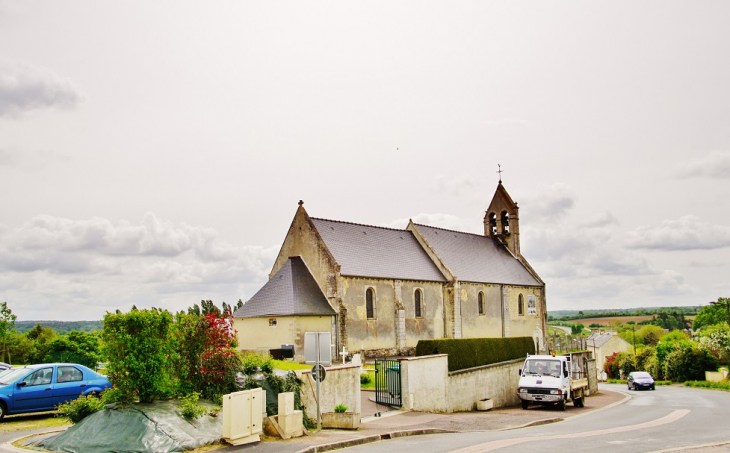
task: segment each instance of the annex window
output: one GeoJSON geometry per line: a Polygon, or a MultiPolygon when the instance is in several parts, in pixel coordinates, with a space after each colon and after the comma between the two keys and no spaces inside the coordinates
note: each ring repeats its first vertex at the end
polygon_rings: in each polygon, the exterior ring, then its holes
{"type": "Polygon", "coordinates": [[[421,318],[422,316],[422,293],[421,289],[416,289],[414,293],[414,301],[415,317],[417,318],[421,318]]]}
{"type": "Polygon", "coordinates": [[[57,383],[83,381],[83,376],[82,372],[78,369],[74,367],[68,366],[59,366],[58,369],[57,383]]]}
{"type": "Polygon", "coordinates": [[[478,314],[481,315],[485,315],[485,310],[484,293],[480,291],[478,294],[478,314]]]}
{"type": "Polygon", "coordinates": [[[519,294],[518,299],[518,313],[520,316],[524,316],[525,312],[524,307],[524,298],[522,294],[519,294]]]}
{"type": "Polygon", "coordinates": [[[376,317],[375,296],[375,292],[373,288],[368,288],[366,291],[366,311],[367,319],[375,319],[376,317]]]}
{"type": "Polygon", "coordinates": [[[276,327],[277,325],[277,319],[275,318],[270,318],[269,321],[269,326],[272,327],[276,327]]]}

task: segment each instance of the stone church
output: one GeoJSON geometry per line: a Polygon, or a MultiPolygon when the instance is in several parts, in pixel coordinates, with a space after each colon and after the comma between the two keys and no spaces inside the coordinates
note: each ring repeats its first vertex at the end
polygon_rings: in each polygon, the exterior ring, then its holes
{"type": "Polygon", "coordinates": [[[365,356],[406,355],[413,350],[420,339],[527,336],[543,338],[547,328],[545,284],[521,254],[518,207],[500,182],[484,218],[484,235],[454,231],[410,222],[405,229],[393,229],[311,217],[300,203],[266,284],[233,315],[241,349],[261,351],[280,348],[284,344],[294,344],[296,360],[303,361],[304,331],[330,331],[333,344],[333,360],[344,347],[351,353],[362,352],[365,356]]]}

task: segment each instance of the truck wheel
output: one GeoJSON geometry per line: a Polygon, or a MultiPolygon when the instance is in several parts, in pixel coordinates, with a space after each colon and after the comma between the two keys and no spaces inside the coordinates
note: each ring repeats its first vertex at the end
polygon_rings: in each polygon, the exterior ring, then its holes
{"type": "Polygon", "coordinates": [[[565,411],[566,409],[566,401],[567,400],[563,399],[558,403],[558,409],[562,411],[565,411]]]}
{"type": "Polygon", "coordinates": [[[522,400],[521,403],[522,409],[528,409],[529,405],[529,402],[525,400],[522,400]]]}
{"type": "Polygon", "coordinates": [[[576,398],[574,400],[574,407],[578,407],[580,408],[584,407],[584,397],[580,396],[582,397],[576,398]]]}

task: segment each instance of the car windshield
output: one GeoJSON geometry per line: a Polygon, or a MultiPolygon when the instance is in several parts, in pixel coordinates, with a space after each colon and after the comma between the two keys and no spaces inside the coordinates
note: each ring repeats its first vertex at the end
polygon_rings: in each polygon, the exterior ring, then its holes
{"type": "Polygon", "coordinates": [[[637,373],[633,373],[634,378],[637,379],[647,379],[651,378],[650,374],[645,372],[635,372],[637,373]]]}
{"type": "Polygon", "coordinates": [[[560,375],[561,365],[561,361],[557,360],[528,360],[525,366],[524,374],[533,375],[553,376],[557,377],[560,375]]]}
{"type": "Polygon", "coordinates": [[[26,368],[17,368],[19,369],[8,370],[4,373],[0,375],[0,385],[6,385],[14,383],[19,379],[27,374],[29,370],[26,368]]]}

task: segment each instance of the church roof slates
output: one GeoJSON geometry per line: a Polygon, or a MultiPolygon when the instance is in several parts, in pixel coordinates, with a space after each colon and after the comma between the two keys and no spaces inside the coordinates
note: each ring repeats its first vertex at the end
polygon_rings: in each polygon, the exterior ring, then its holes
{"type": "Polygon", "coordinates": [[[246,318],[270,316],[291,316],[295,315],[330,316],[336,314],[330,305],[303,261],[298,257],[293,257],[288,259],[281,268],[253,297],[234,313],[234,318],[246,318]]]}
{"type": "Polygon", "coordinates": [[[443,282],[447,280],[431,260],[410,231],[363,225],[323,219],[311,218],[321,237],[339,265],[341,274],[350,276],[443,282]]]}
{"type": "Polygon", "coordinates": [[[416,223],[416,227],[436,253],[460,281],[516,285],[523,286],[543,286],[532,275],[519,260],[514,257],[505,247],[490,237],[442,229],[416,223]]]}

